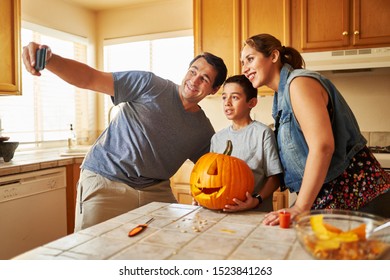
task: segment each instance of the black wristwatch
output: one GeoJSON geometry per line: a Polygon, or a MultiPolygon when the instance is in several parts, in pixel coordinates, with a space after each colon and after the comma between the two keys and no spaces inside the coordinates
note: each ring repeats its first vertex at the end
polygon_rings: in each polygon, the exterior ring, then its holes
{"type": "Polygon", "coordinates": [[[252,197],[258,199],[259,203],[258,206],[260,206],[262,204],[263,200],[263,199],[260,194],[255,194],[253,195],[252,196],[252,197]]]}

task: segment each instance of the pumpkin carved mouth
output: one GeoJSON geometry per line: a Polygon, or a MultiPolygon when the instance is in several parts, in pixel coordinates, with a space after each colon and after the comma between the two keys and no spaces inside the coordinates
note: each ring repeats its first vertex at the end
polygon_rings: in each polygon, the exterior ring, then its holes
{"type": "Polygon", "coordinates": [[[205,194],[210,195],[216,193],[217,193],[223,188],[221,187],[217,188],[199,188],[200,191],[205,194]]]}

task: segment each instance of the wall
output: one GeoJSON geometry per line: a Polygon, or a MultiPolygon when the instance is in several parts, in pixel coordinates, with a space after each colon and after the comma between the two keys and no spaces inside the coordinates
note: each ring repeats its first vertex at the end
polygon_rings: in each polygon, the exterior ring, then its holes
{"type": "Polygon", "coordinates": [[[96,12],[69,3],[62,0],[22,0],[22,20],[48,27],[61,31],[87,38],[97,51],[97,55],[92,63],[101,68],[103,63],[102,55],[103,41],[105,39],[119,38],[147,34],[166,32],[187,29],[192,29],[192,0],[162,0],[157,2],[134,5],[123,8],[119,8],[96,12]]]}
{"type": "MultiPolygon", "coordinates": [[[[384,137],[386,138],[385,143],[375,143],[372,145],[390,145],[390,73],[390,68],[377,68],[369,72],[341,73],[336,74],[328,71],[322,73],[334,83],[348,103],[355,115],[359,124],[360,128],[363,132],[386,132],[384,137]]],[[[210,118],[217,131],[230,124],[226,119],[222,111],[221,97],[217,95],[206,99],[200,104],[210,118]]],[[[260,97],[258,104],[253,110],[252,115],[255,119],[267,124],[274,123],[271,116],[272,106],[272,97],[268,96],[266,97],[260,97]]]]}
{"type": "Polygon", "coordinates": [[[334,74],[330,72],[324,72],[323,74],[333,81],[343,95],[355,114],[362,131],[375,131],[390,132],[390,78],[390,68],[376,68],[378,69],[373,69],[369,72],[334,74]]]}
{"type": "MultiPolygon", "coordinates": [[[[227,120],[223,112],[222,101],[221,97],[218,93],[212,97],[208,97],[202,101],[201,101],[200,105],[205,111],[216,131],[218,131],[232,123],[228,120],[227,120]]],[[[267,96],[258,98],[258,103],[255,108],[253,108],[251,114],[252,118],[264,123],[268,125],[273,123],[273,119],[271,115],[273,96],[267,96]]]]}
{"type": "MultiPolygon", "coordinates": [[[[102,52],[103,40],[107,39],[187,29],[191,29],[193,24],[192,9],[192,0],[166,0],[159,2],[143,4],[125,8],[108,10],[96,13],[74,6],[60,0],[22,0],[22,19],[86,37],[95,42],[97,49],[96,61],[99,68],[103,65],[102,52]]],[[[329,72],[324,72],[338,87],[356,115],[359,124],[362,131],[369,131],[390,132],[390,82],[388,78],[390,74],[390,69],[377,69],[370,73],[333,74],[329,72]]],[[[220,130],[229,124],[222,111],[220,96],[206,98],[201,104],[210,118],[216,130],[220,130]]],[[[254,118],[267,124],[274,122],[271,116],[272,97],[259,97],[259,103],[253,111],[254,118]]],[[[104,116],[100,116],[99,123],[104,123],[104,116]]]]}
{"type": "MultiPolygon", "coordinates": [[[[143,3],[123,8],[117,8],[99,12],[95,12],[69,3],[61,0],[22,0],[22,19],[40,25],[87,38],[92,50],[89,55],[89,65],[103,69],[103,40],[108,39],[125,37],[187,29],[192,29],[192,0],[161,0],[160,2],[148,3],[143,3]]],[[[104,129],[104,122],[107,117],[102,114],[96,116],[97,135],[104,129]]],[[[96,95],[92,103],[94,107],[99,108],[103,107],[103,95],[96,95]]],[[[105,110],[98,110],[99,113],[105,110]]]]}
{"type": "MultiPolygon", "coordinates": [[[[153,34],[174,31],[192,29],[193,22],[192,11],[192,0],[163,0],[159,2],[147,3],[143,3],[129,7],[113,9],[99,12],[97,14],[97,31],[98,37],[96,46],[98,51],[97,56],[98,67],[103,69],[103,43],[104,39],[112,39],[149,34],[153,34]]],[[[99,123],[103,124],[105,120],[105,116],[99,116],[99,123]]],[[[99,105],[103,107],[103,99],[101,96],[99,100],[99,105]]]]}
{"type": "Polygon", "coordinates": [[[168,32],[188,29],[192,29],[192,0],[161,0],[163,1],[135,5],[125,8],[112,9],[98,12],[96,20],[96,28],[98,36],[97,42],[98,56],[98,65],[102,68],[103,62],[103,41],[106,39],[112,39],[149,34],[168,32]]]}
{"type": "Polygon", "coordinates": [[[87,38],[91,44],[95,44],[96,24],[96,17],[94,12],[68,3],[61,0],[22,0],[21,3],[22,12],[21,10],[22,20],[72,34],[87,38]]]}
{"type": "MultiPolygon", "coordinates": [[[[86,39],[88,46],[88,64],[93,67],[96,66],[96,16],[95,12],[89,10],[78,6],[72,5],[62,0],[21,0],[21,13],[22,21],[28,22],[59,31],[75,35],[86,39]]],[[[86,105],[88,108],[84,111],[89,113],[89,120],[88,131],[83,130],[82,133],[77,134],[84,139],[91,139],[84,143],[85,140],[81,140],[83,144],[91,144],[89,142],[94,141],[99,134],[100,130],[98,124],[97,111],[97,95],[93,93],[88,95],[88,100],[86,105]]],[[[61,50],[52,49],[52,51],[61,55],[61,50]]]]}
{"type": "Polygon", "coordinates": [[[368,142],[369,146],[390,146],[390,112],[389,108],[390,100],[390,68],[377,68],[367,72],[336,74],[329,72],[322,73],[332,80],[339,89],[355,114],[361,130],[368,142]]]}
{"type": "Polygon", "coordinates": [[[162,1],[135,5],[125,8],[121,8],[102,11],[97,13],[97,32],[99,36],[99,40],[125,37],[164,32],[181,30],[184,29],[192,29],[193,22],[192,18],[192,0],[164,0],[162,1]]]}

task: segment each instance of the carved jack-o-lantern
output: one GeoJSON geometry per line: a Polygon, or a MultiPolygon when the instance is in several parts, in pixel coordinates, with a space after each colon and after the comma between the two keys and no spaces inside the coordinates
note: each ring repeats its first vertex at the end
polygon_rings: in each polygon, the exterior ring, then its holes
{"type": "Polygon", "coordinates": [[[232,142],[229,140],[224,154],[208,153],[202,156],[196,163],[192,171],[190,179],[191,193],[195,200],[202,206],[211,209],[223,209],[226,204],[235,204],[232,199],[236,198],[242,201],[246,201],[246,192],[252,193],[254,189],[254,176],[248,165],[242,160],[236,157],[230,156],[232,149],[232,142]]]}

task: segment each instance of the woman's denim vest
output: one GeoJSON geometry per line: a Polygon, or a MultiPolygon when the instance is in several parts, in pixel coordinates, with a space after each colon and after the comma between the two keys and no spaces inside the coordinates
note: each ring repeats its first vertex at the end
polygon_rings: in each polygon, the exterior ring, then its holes
{"type": "Polygon", "coordinates": [[[284,170],[284,182],[291,192],[297,192],[300,190],[308,154],[308,146],[306,142],[301,129],[293,113],[290,97],[289,87],[292,80],[297,77],[302,76],[311,77],[319,81],[329,94],[329,100],[332,109],[330,115],[335,144],[335,149],[325,181],[325,183],[334,179],[340,175],[347,167],[353,156],[364,147],[367,141],[362,135],[357,122],[351,110],[342,96],[333,84],[327,79],[318,73],[302,69],[293,69],[289,64],[285,64],[281,71],[278,92],[275,92],[272,113],[275,122],[276,134],[280,157],[284,170]]]}

